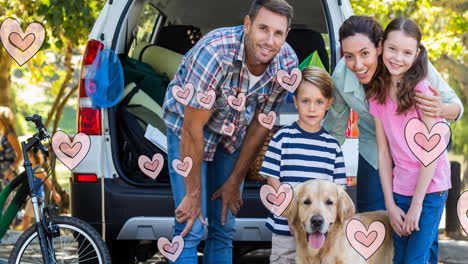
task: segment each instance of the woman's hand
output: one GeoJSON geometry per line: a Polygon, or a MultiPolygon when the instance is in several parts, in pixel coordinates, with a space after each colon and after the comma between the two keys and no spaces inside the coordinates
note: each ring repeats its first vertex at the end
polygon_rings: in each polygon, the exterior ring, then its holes
{"type": "Polygon", "coordinates": [[[404,223],[406,216],[406,215],[403,210],[396,205],[394,204],[395,205],[387,206],[387,210],[389,214],[390,222],[391,225],[394,230],[397,234],[399,237],[408,235],[404,229],[404,223]]]}
{"type": "Polygon", "coordinates": [[[419,205],[411,204],[410,208],[406,216],[404,224],[404,230],[409,234],[410,234],[414,231],[419,231],[419,221],[422,210],[422,205],[419,205]]]}
{"type": "Polygon", "coordinates": [[[429,86],[429,87],[434,93],[434,95],[425,94],[417,92],[416,91],[415,97],[417,105],[418,108],[421,109],[422,113],[430,117],[436,118],[443,117],[443,109],[444,105],[439,91],[433,87],[429,86]]]}

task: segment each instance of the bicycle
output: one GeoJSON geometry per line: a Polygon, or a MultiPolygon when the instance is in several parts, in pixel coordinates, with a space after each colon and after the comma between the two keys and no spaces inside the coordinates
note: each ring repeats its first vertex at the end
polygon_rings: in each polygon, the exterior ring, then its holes
{"type": "MultiPolygon", "coordinates": [[[[111,263],[110,255],[105,243],[95,229],[84,221],[73,217],[53,215],[54,207],[46,204],[37,198],[38,190],[45,180],[38,186],[34,183],[34,173],[28,155],[28,151],[42,151],[47,158],[49,150],[40,142],[51,138],[43,125],[41,116],[36,114],[32,117],[27,117],[26,121],[33,121],[38,132],[25,141],[21,141],[25,172],[20,174],[6,186],[0,194],[0,209],[3,208],[6,201],[10,194],[16,189],[16,193],[4,213],[0,210],[0,239],[2,238],[18,211],[30,195],[32,203],[36,222],[20,236],[11,253],[8,264],[39,263],[52,264],[59,263],[84,263],[88,264],[95,263],[104,264],[111,263]]],[[[48,176],[55,163],[54,157],[46,171],[48,176]]]]}

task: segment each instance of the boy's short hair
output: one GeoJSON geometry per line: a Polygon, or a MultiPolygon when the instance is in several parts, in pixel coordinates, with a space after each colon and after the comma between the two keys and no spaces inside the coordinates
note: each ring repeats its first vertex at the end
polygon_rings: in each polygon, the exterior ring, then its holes
{"type": "Polygon", "coordinates": [[[302,83],[307,82],[311,83],[317,87],[318,87],[322,94],[325,98],[329,99],[333,97],[333,81],[330,75],[326,71],[322,69],[317,67],[310,66],[302,69],[302,79],[301,83],[298,87],[294,92],[294,95],[297,96],[299,92],[302,83]]]}

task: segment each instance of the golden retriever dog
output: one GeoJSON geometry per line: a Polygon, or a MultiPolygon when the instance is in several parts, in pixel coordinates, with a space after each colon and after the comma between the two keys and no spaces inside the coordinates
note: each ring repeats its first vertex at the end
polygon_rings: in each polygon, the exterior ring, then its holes
{"type": "Polygon", "coordinates": [[[359,264],[370,263],[381,264],[392,263],[393,253],[392,231],[386,211],[380,211],[364,213],[355,215],[355,207],[353,201],[345,191],[343,187],[328,181],[320,180],[309,180],[309,181],[299,184],[294,188],[294,197],[288,207],[282,215],[288,218],[289,225],[293,227],[297,243],[296,260],[297,264],[359,264]],[[359,219],[368,228],[373,221],[378,220],[385,224],[386,229],[386,233],[384,241],[380,248],[367,261],[356,251],[352,247],[347,238],[346,233],[346,225],[351,218],[359,219]]]}

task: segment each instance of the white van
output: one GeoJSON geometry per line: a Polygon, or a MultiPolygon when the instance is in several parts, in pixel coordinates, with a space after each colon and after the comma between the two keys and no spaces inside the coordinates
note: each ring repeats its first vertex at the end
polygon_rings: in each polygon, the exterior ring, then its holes
{"type": "MultiPolygon", "coordinates": [[[[100,14],[90,34],[82,65],[78,105],[78,130],[91,136],[91,148],[89,154],[72,172],[71,183],[71,214],[91,224],[100,232],[104,232],[114,263],[132,263],[150,258],[157,251],[156,240],[162,236],[172,238],[174,215],[174,204],[166,165],[156,180],[138,178],[141,173],[136,170],[129,170],[134,164],[127,164],[134,159],[127,150],[132,147],[139,147],[150,142],[146,137],[131,143],[123,134],[136,132],[133,127],[125,127],[124,116],[117,107],[99,110],[93,109],[84,89],[84,76],[98,53],[104,48],[113,50],[118,54],[127,55],[135,61],[148,63],[155,72],[173,78],[184,52],[203,35],[216,28],[241,25],[250,5],[250,0],[108,0],[100,14]]],[[[316,50],[325,66],[331,74],[341,55],[338,37],[338,30],[343,21],[353,13],[348,0],[287,0],[294,8],[294,16],[287,41],[297,53],[300,61],[316,50]]],[[[254,249],[270,247],[271,233],[265,226],[267,212],[259,199],[259,188],[263,182],[246,181],[243,193],[244,204],[237,218],[237,231],[235,237],[234,260],[244,253],[254,249]]],[[[160,118],[158,110],[162,104],[150,96],[148,91],[132,96],[132,105],[145,106],[149,116],[154,115],[151,128],[159,127],[160,134],[152,142],[164,142],[164,125],[160,118]]],[[[290,111],[286,103],[278,120],[285,122],[290,111]]],[[[136,122],[143,130],[147,124],[140,120],[136,122]]],[[[163,145],[158,148],[164,156],[163,145]]],[[[349,188],[352,196],[355,189],[349,188]]],[[[156,92],[164,94],[164,89],[156,92]]]]}

